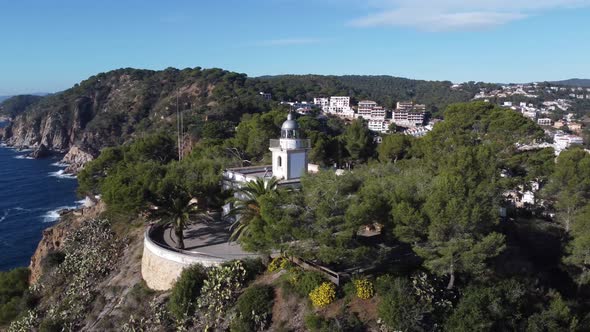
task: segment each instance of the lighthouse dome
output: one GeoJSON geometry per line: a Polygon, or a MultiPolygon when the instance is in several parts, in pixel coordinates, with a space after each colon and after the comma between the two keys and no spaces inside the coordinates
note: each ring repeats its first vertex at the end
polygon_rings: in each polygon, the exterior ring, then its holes
{"type": "Polygon", "coordinates": [[[284,130],[290,131],[299,129],[299,125],[298,124],[294,119],[294,117],[292,113],[290,112],[288,115],[287,120],[282,124],[281,129],[281,130],[285,131],[284,130]]]}

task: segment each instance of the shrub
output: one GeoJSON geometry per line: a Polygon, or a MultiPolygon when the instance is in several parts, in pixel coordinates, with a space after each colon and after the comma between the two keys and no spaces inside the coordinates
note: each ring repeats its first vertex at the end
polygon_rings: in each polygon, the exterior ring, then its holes
{"type": "Polygon", "coordinates": [[[63,323],[58,320],[46,318],[40,323],[39,328],[39,332],[60,332],[62,331],[63,323]]]}
{"type": "Polygon", "coordinates": [[[329,321],[318,315],[314,313],[312,313],[304,317],[306,328],[311,331],[319,331],[328,330],[329,328],[329,321]]]}
{"type": "Polygon", "coordinates": [[[241,260],[243,266],[246,271],[246,276],[245,281],[253,281],[256,277],[264,272],[265,268],[265,266],[260,258],[249,258],[241,260]]]}
{"type": "Polygon", "coordinates": [[[198,307],[202,310],[204,317],[204,330],[214,329],[224,321],[223,320],[227,315],[227,311],[234,303],[239,291],[243,286],[247,273],[241,261],[234,261],[229,264],[227,264],[209,269],[207,273],[207,278],[204,283],[201,291],[201,295],[197,301],[198,307]]]}
{"type": "Polygon", "coordinates": [[[370,299],[374,294],[374,290],[373,283],[367,279],[358,279],[354,281],[354,283],[357,297],[364,300],[370,299]]]}
{"type": "Polygon", "coordinates": [[[22,300],[28,288],[28,280],[30,272],[27,268],[18,268],[5,272],[0,272],[0,326],[8,323],[18,316],[22,311],[26,309],[26,300],[22,300]]]}
{"type": "Polygon", "coordinates": [[[352,313],[343,313],[332,319],[326,319],[314,313],[305,316],[305,326],[309,331],[318,332],[358,332],[365,331],[364,325],[356,315],[352,313]]]}
{"type": "Polygon", "coordinates": [[[279,270],[283,270],[289,268],[290,264],[290,263],[288,259],[284,257],[275,257],[271,262],[268,267],[268,271],[270,272],[274,272],[279,270]]]}
{"type": "Polygon", "coordinates": [[[206,269],[201,265],[192,265],[182,271],[181,275],[173,287],[171,295],[169,299],[168,306],[169,310],[173,316],[179,320],[182,320],[185,316],[190,314],[195,311],[196,307],[197,299],[201,293],[202,288],[207,275],[206,269]]]}
{"type": "Polygon", "coordinates": [[[365,327],[363,323],[358,317],[355,313],[348,312],[343,315],[344,316],[338,317],[339,326],[340,324],[342,331],[351,332],[358,332],[365,331],[365,327]]]}
{"type": "Polygon", "coordinates": [[[392,283],[380,291],[381,299],[378,305],[378,310],[379,316],[385,325],[389,328],[394,330],[411,331],[419,331],[423,322],[423,318],[427,310],[419,301],[414,294],[410,283],[405,279],[392,279],[388,278],[392,283]]]}
{"type": "Polygon", "coordinates": [[[249,288],[238,298],[236,307],[238,315],[237,319],[232,323],[231,332],[246,331],[253,331],[266,329],[272,318],[272,311],[274,300],[274,290],[271,286],[265,285],[257,285],[249,288]]]}
{"type": "Polygon", "coordinates": [[[108,220],[91,219],[85,221],[82,226],[68,235],[63,242],[62,250],[65,254],[65,259],[53,272],[45,276],[41,294],[49,305],[47,312],[51,312],[51,318],[59,319],[68,330],[79,330],[81,322],[88,317],[88,311],[100,292],[101,281],[114,269],[123,251],[124,241],[115,237],[108,220]]]}
{"type": "Polygon", "coordinates": [[[336,296],[336,292],[334,284],[327,282],[323,282],[320,286],[316,288],[309,293],[309,297],[313,305],[318,308],[326,306],[330,304],[334,301],[336,296]]]}
{"type": "Polygon", "coordinates": [[[65,259],[65,253],[60,251],[50,251],[44,259],[42,263],[42,265],[44,269],[51,268],[55,267],[61,264],[65,259]]]}
{"type": "Polygon", "coordinates": [[[28,332],[33,330],[38,324],[38,320],[39,320],[37,311],[33,310],[29,310],[22,315],[17,319],[13,321],[8,328],[7,332],[28,332]]]}
{"type": "Polygon", "coordinates": [[[294,286],[295,290],[299,295],[303,296],[307,296],[312,291],[321,285],[325,280],[321,274],[317,272],[306,272],[299,269],[295,269],[290,271],[289,282],[294,286]]]}
{"type": "Polygon", "coordinates": [[[356,288],[353,281],[345,283],[342,287],[342,290],[344,297],[347,301],[347,303],[351,300],[356,297],[356,288]]]}
{"type": "Polygon", "coordinates": [[[376,293],[380,295],[384,295],[391,291],[392,288],[396,279],[396,278],[391,275],[388,274],[377,277],[374,284],[376,293]]]}

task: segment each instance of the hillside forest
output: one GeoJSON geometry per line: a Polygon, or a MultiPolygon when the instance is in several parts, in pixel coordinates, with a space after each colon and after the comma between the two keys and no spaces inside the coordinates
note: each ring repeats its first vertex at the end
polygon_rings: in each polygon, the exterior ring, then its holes
{"type": "Polygon", "coordinates": [[[520,151],[518,145],[546,140],[544,131],[534,122],[513,111],[482,102],[469,102],[471,91],[452,91],[446,82],[425,82],[388,78],[291,76],[248,79],[241,74],[199,69],[157,72],[126,70],[97,76],[62,94],[31,102],[15,119],[33,119],[47,116],[47,112],[63,115],[62,121],[79,121],[80,109],[60,107],[92,93],[96,97],[80,136],[72,144],[91,144],[100,154],[78,174],[80,195],[99,195],[107,207],[100,220],[83,227],[70,238],[82,248],[99,247],[86,253],[72,245],[52,254],[40,280],[44,287],[22,285],[27,270],[0,273],[0,325],[11,322],[10,330],[37,330],[80,329],[95,305],[92,295],[101,294],[100,282],[125,263],[117,254],[135,231],[149,223],[153,205],[185,216],[187,206],[200,213],[185,222],[211,222],[196,216],[219,210],[234,194],[220,189],[222,171],[229,167],[269,164],[268,139],[277,138],[288,110],[278,103],[261,100],[257,91],[269,91],[278,99],[306,99],[320,95],[350,94],[359,99],[370,98],[386,105],[405,98],[428,104],[432,114],[445,119],[422,139],[391,133],[378,145],[361,118],[347,123],[338,118],[313,114],[297,118],[303,136],[311,140],[310,162],[320,165],[322,171],[304,176],[297,191],[261,185],[247,203],[235,240],[247,250],[263,254],[280,253],[274,260],[232,262],[216,268],[193,267],[186,270],[170,292],[152,292],[138,282],[133,294],[142,299],[131,315],[118,316],[102,329],[120,328],[127,331],[222,330],[347,331],[590,331],[590,252],[590,154],[580,148],[568,149],[556,157],[552,148],[520,151]],[[94,111],[123,99],[103,90],[104,80],[120,83],[121,77],[134,84],[133,108],[120,104],[109,116],[94,111]],[[337,286],[320,274],[302,270],[292,263],[293,258],[303,259],[350,276],[337,286]],[[185,153],[179,161],[173,118],[177,90],[186,121],[185,153]],[[535,189],[535,203],[516,207],[509,194],[535,189]],[[303,318],[292,324],[274,306],[282,305],[303,318]],[[111,247],[94,246],[102,236],[110,239],[111,247]],[[362,229],[378,230],[377,237],[362,237],[362,229]],[[346,169],[338,176],[334,170],[335,165],[346,169]],[[114,259],[101,261],[99,257],[106,254],[114,259]],[[109,97],[99,103],[101,93],[109,97]]]}

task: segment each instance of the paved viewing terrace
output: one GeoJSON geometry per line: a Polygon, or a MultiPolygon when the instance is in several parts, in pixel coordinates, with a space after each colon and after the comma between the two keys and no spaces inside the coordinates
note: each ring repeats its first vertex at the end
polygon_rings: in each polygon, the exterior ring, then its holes
{"type": "Polygon", "coordinates": [[[229,225],[228,223],[216,221],[218,222],[200,223],[190,224],[184,231],[184,239],[185,249],[181,251],[177,249],[177,239],[172,227],[155,229],[151,234],[151,239],[158,245],[189,255],[214,257],[226,260],[240,259],[248,257],[258,257],[258,255],[244,251],[239,244],[234,242],[230,243],[228,241],[230,236],[229,225]]]}

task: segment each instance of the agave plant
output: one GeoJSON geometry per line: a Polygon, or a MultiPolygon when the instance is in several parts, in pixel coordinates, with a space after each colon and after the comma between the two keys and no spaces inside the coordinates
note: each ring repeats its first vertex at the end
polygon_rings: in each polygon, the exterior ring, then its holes
{"type": "Polygon", "coordinates": [[[237,190],[235,197],[231,199],[233,206],[228,215],[235,217],[235,220],[230,227],[231,235],[229,239],[231,241],[239,241],[244,235],[248,234],[250,225],[255,218],[260,217],[260,197],[272,192],[276,192],[278,187],[279,180],[273,176],[271,179],[258,178],[254,181],[248,182],[244,186],[237,190]]]}

